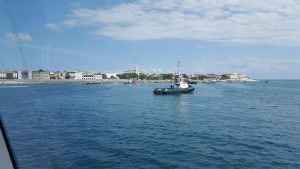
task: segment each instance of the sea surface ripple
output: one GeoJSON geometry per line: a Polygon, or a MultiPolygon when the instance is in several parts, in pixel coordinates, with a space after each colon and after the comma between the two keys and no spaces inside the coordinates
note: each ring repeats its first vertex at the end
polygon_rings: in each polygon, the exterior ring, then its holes
{"type": "Polygon", "coordinates": [[[74,84],[54,84],[28,85],[22,88],[10,87],[0,88],[0,111],[9,135],[20,169],[75,169],[120,168],[124,169],[139,168],[151,169],[158,168],[212,168],[273,168],[300,168],[300,81],[269,81],[268,85],[262,82],[229,84],[225,83],[211,84],[198,84],[193,86],[197,89],[193,94],[170,96],[156,96],[152,94],[153,88],[166,86],[170,84],[145,84],[135,85],[113,84],[90,85],[74,84]]]}

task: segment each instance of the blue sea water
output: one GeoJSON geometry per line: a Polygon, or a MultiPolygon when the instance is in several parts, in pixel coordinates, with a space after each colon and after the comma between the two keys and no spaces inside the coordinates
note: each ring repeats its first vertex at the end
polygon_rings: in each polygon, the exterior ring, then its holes
{"type": "Polygon", "coordinates": [[[239,168],[300,168],[300,81],[269,81],[268,85],[262,82],[227,84],[229,83],[207,84],[198,84],[193,86],[197,89],[193,94],[170,96],[156,96],[152,94],[153,88],[168,86],[168,84],[147,84],[135,85],[113,84],[90,85],[74,84],[59,84],[16,86],[0,86],[0,111],[9,135],[20,169],[55,169],[142,168],[148,169],[155,168],[239,168]]]}

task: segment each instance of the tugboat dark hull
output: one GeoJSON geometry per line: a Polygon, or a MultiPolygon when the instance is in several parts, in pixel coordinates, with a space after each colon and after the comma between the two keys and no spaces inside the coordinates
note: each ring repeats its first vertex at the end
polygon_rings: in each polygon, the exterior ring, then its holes
{"type": "Polygon", "coordinates": [[[186,94],[191,93],[195,90],[194,89],[193,87],[188,87],[190,88],[182,88],[184,89],[178,88],[156,88],[153,92],[154,94],[159,95],[163,95],[178,94],[186,94]]]}

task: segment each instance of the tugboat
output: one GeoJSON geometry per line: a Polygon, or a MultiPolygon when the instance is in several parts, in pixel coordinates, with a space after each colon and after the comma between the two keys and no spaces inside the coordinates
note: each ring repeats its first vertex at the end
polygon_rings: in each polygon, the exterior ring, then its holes
{"type": "Polygon", "coordinates": [[[179,62],[178,65],[178,72],[175,77],[174,80],[174,84],[171,84],[169,88],[154,88],[156,89],[152,92],[156,95],[160,95],[175,94],[179,94],[192,93],[194,90],[194,88],[186,82],[182,76],[179,72],[179,62]]]}

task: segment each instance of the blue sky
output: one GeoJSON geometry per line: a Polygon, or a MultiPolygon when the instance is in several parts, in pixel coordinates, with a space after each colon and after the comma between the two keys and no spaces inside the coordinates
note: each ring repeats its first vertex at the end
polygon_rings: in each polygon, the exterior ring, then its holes
{"type": "Polygon", "coordinates": [[[216,73],[239,72],[248,74],[254,78],[279,78],[300,79],[300,2],[296,0],[255,0],[251,1],[245,0],[164,0],[160,1],[150,0],[104,0],[98,1],[72,0],[55,0],[47,1],[29,0],[25,1],[7,0],[0,0],[0,70],[21,69],[73,70],[85,70],[107,72],[112,72],[132,69],[137,63],[142,70],[150,73],[155,72],[171,72],[176,70],[176,64],[179,59],[182,64],[182,71],[186,73],[216,73]]]}

